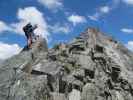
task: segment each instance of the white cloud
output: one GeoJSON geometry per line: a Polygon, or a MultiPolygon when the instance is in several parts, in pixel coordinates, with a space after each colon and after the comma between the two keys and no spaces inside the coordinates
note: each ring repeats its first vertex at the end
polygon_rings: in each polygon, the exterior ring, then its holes
{"type": "Polygon", "coordinates": [[[126,46],[129,50],[133,51],[133,41],[129,41],[126,45],[126,46]]]}
{"type": "Polygon", "coordinates": [[[5,31],[10,31],[11,30],[10,26],[9,28],[7,24],[6,26],[6,23],[2,21],[0,21],[0,33],[1,33],[5,31]]]}
{"type": "Polygon", "coordinates": [[[105,14],[109,13],[112,9],[114,7],[112,6],[113,7],[107,6],[102,6],[98,8],[98,12],[97,10],[93,15],[88,15],[88,17],[89,19],[94,21],[98,21],[99,18],[105,14]]]}
{"type": "Polygon", "coordinates": [[[104,7],[100,7],[100,11],[103,13],[108,13],[110,10],[109,6],[102,6],[104,7]]]}
{"type": "Polygon", "coordinates": [[[38,0],[39,3],[43,5],[49,9],[54,10],[63,6],[62,2],[59,0],[38,0]]]}
{"type": "Polygon", "coordinates": [[[122,28],[121,31],[125,33],[133,33],[133,29],[126,28],[122,28]]]}
{"type": "Polygon", "coordinates": [[[11,31],[16,33],[17,34],[24,35],[24,33],[22,29],[23,29],[23,25],[24,27],[27,23],[32,22],[30,23],[34,25],[37,24],[38,26],[39,27],[35,30],[35,34],[37,35],[41,35],[41,36],[46,38],[48,40],[49,35],[50,35],[48,31],[48,26],[46,21],[44,17],[43,18],[43,13],[39,11],[39,10],[34,7],[27,7],[23,9],[20,8],[17,13],[17,16],[19,21],[17,22],[12,23],[9,25],[8,26],[5,22],[1,21],[0,22],[0,33],[4,31],[11,31]]]}
{"type": "Polygon", "coordinates": [[[13,23],[9,26],[12,28],[12,31],[20,35],[24,35],[24,33],[22,29],[24,26],[25,25],[27,25],[25,24],[29,22],[22,21],[17,23],[13,23]]]}
{"type": "Polygon", "coordinates": [[[11,44],[11,45],[6,43],[0,42],[0,59],[2,59],[3,60],[8,58],[14,55],[19,53],[21,51],[21,47],[18,46],[18,44],[11,44]]]}
{"type": "MultiPolygon", "coordinates": [[[[90,20],[97,21],[102,17],[106,15],[107,14],[108,14],[113,10],[117,8],[120,3],[120,0],[112,0],[111,3],[107,4],[108,5],[102,6],[97,8],[95,13],[91,15],[89,13],[88,17],[90,20]]],[[[110,1],[109,0],[109,2],[110,2],[110,1]]]]}
{"type": "Polygon", "coordinates": [[[125,3],[131,5],[133,5],[133,0],[121,0],[125,3]]]}
{"type": "Polygon", "coordinates": [[[88,17],[89,19],[94,21],[98,21],[99,15],[99,13],[95,13],[94,15],[88,15],[88,17]]]}
{"type": "Polygon", "coordinates": [[[70,32],[71,30],[71,28],[67,25],[61,25],[58,23],[54,24],[56,25],[50,26],[49,25],[50,30],[54,33],[66,33],[66,34],[70,32]]]}
{"type": "Polygon", "coordinates": [[[68,17],[68,21],[72,22],[74,26],[77,24],[81,23],[85,23],[86,22],[86,18],[83,16],[76,15],[72,15],[68,17]]]}
{"type": "Polygon", "coordinates": [[[48,39],[49,34],[47,26],[48,26],[46,21],[44,17],[43,18],[43,13],[39,11],[39,10],[34,7],[27,7],[23,9],[20,8],[18,11],[17,16],[19,20],[20,21],[16,23],[12,23],[11,26],[14,32],[18,33],[22,35],[24,34],[22,30],[22,27],[28,23],[29,22],[31,22],[34,26],[34,24],[38,24],[38,27],[35,31],[35,33],[44,37],[47,39],[48,39]]]}

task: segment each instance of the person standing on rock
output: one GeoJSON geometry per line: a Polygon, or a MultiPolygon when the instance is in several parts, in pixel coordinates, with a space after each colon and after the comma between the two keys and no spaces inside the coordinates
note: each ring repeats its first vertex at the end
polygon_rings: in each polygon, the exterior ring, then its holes
{"type": "Polygon", "coordinates": [[[37,25],[32,26],[31,23],[29,23],[23,27],[23,31],[25,32],[25,35],[27,39],[27,44],[28,48],[31,48],[31,46],[33,42],[33,38],[35,38],[34,30],[37,28],[37,25]]]}

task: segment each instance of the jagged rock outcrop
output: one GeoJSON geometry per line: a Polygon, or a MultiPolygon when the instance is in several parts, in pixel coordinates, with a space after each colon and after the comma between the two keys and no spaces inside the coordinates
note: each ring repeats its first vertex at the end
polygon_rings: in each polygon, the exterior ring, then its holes
{"type": "Polygon", "coordinates": [[[47,48],[47,44],[45,40],[40,38],[32,45],[32,49],[28,50],[27,51],[26,46],[21,52],[21,53],[7,60],[0,65],[0,100],[133,100],[133,53],[126,49],[122,44],[98,30],[93,28],[88,28],[85,32],[80,34],[80,36],[75,38],[73,41],[68,44],[64,44],[62,43],[50,49],[47,48]]]}

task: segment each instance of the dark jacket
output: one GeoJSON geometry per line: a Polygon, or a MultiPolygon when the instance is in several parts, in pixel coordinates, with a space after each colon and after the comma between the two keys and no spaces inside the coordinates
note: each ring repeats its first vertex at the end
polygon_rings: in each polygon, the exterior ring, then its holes
{"type": "Polygon", "coordinates": [[[34,33],[33,32],[36,28],[36,26],[33,27],[29,22],[27,25],[23,27],[23,31],[24,31],[27,38],[31,37],[34,33]]]}

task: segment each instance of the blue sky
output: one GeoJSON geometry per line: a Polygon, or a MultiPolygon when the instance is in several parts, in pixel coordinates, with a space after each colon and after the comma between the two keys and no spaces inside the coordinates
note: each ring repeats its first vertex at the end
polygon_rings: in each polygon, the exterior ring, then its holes
{"type": "Polygon", "coordinates": [[[133,50],[133,24],[132,20],[133,16],[133,0],[0,0],[0,59],[5,59],[19,52],[26,44],[26,39],[22,30],[22,28],[27,22],[31,22],[33,24],[38,24],[39,28],[34,32],[46,38],[48,42],[49,47],[51,47],[55,44],[61,42],[66,42],[77,36],[80,32],[82,32],[88,27],[96,27],[100,29],[101,31],[106,33],[112,36],[117,40],[118,40],[125,45],[131,50],[133,50]]]}

